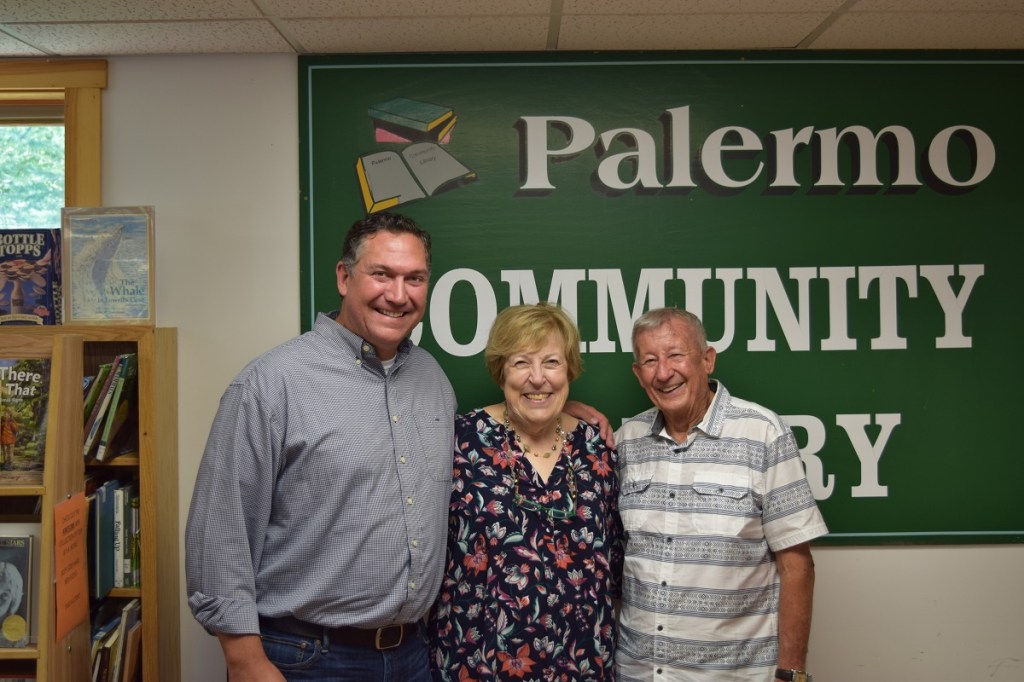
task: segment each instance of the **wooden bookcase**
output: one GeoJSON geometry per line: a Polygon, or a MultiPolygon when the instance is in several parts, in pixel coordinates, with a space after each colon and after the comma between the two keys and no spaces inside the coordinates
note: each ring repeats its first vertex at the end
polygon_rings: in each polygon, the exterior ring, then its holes
{"type": "Polygon", "coordinates": [[[0,498],[37,498],[41,500],[39,591],[35,597],[38,644],[22,649],[0,649],[0,667],[13,661],[34,671],[39,681],[89,681],[90,627],[86,621],[60,642],[55,640],[53,572],[53,509],[56,504],[83,490],[85,465],[81,452],[82,432],[82,376],[120,352],[138,353],[138,391],[139,446],[137,455],[125,454],[99,466],[132,468],[138,477],[140,494],[141,588],[117,588],[110,597],[138,597],[142,603],[142,681],[175,680],[180,678],[177,453],[177,342],[175,329],[133,325],[65,325],[37,327],[0,327],[0,357],[51,357],[51,379],[43,483],[39,486],[0,486],[0,498]]]}

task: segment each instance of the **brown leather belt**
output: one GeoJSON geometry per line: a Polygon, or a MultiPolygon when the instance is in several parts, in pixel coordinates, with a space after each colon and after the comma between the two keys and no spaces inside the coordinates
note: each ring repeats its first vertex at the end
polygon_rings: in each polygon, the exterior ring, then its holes
{"type": "Polygon", "coordinates": [[[311,639],[326,640],[331,643],[370,648],[378,650],[388,650],[399,646],[409,636],[416,633],[417,623],[390,626],[373,629],[358,628],[349,626],[335,627],[320,626],[291,617],[270,618],[261,616],[259,619],[261,627],[311,639]]]}

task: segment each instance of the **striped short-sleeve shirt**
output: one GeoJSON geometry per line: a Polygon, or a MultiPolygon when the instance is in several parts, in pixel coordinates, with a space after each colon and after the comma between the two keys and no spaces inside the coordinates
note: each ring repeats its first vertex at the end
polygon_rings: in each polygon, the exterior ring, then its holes
{"type": "Polygon", "coordinates": [[[620,513],[627,536],[619,646],[616,655],[620,682],[773,681],[777,657],[779,581],[773,553],[828,533],[808,485],[793,434],[776,414],[756,404],[732,397],[720,382],[711,381],[715,396],[703,420],[692,429],[685,443],[676,443],[665,430],[661,414],[655,407],[627,421],[617,433],[620,473],[620,513]]]}

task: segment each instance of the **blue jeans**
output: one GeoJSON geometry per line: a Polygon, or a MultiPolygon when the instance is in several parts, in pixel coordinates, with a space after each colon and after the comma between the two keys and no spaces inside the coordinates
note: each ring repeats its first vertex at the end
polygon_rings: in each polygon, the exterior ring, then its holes
{"type": "Polygon", "coordinates": [[[427,643],[422,627],[414,635],[408,637],[397,647],[381,651],[366,647],[343,645],[332,642],[325,637],[321,640],[268,629],[262,631],[263,647],[269,659],[290,682],[307,681],[330,682],[431,682],[431,676],[428,661],[427,643]]]}

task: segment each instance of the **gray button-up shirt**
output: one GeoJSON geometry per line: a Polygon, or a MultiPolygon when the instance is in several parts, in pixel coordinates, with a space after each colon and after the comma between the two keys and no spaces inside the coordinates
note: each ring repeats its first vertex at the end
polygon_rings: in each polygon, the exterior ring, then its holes
{"type": "Polygon", "coordinates": [[[455,395],[435,358],[406,340],[387,374],[370,345],[327,316],[319,315],[313,330],[285,343],[251,362],[231,383],[222,398],[199,469],[186,530],[186,573],[189,604],[198,622],[211,632],[258,634],[258,616],[292,616],[318,625],[372,627],[415,621],[424,615],[437,595],[445,556],[448,500],[451,492],[455,395]]]}

